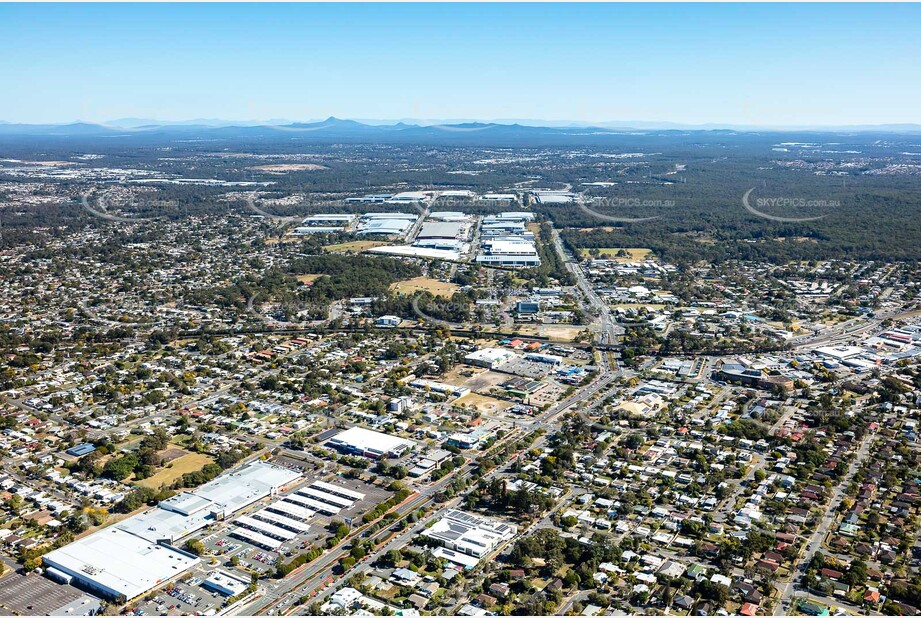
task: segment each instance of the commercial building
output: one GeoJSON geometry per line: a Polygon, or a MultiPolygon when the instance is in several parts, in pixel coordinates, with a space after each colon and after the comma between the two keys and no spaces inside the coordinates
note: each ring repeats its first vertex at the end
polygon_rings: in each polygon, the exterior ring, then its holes
{"type": "Polygon", "coordinates": [[[380,317],[375,320],[375,326],[380,327],[395,327],[399,325],[402,320],[400,317],[391,315],[386,315],[380,317]]]}
{"type": "Polygon", "coordinates": [[[479,516],[455,509],[449,509],[445,515],[432,526],[424,531],[423,535],[434,540],[447,549],[478,558],[482,558],[494,550],[502,543],[512,539],[517,532],[517,527],[494,519],[479,516]]]}
{"type": "Polygon", "coordinates": [[[360,197],[356,197],[346,198],[344,201],[348,203],[384,203],[392,197],[392,194],[371,194],[360,197]]]}
{"type": "Polygon", "coordinates": [[[535,314],[540,312],[540,304],[535,301],[531,301],[523,300],[518,302],[516,308],[516,312],[519,314],[535,314]]]}
{"type": "Polygon", "coordinates": [[[338,433],[327,442],[329,446],[345,453],[361,455],[372,458],[377,459],[401,455],[415,446],[414,442],[394,436],[358,427],[354,427],[338,433]]]}
{"type": "Polygon", "coordinates": [[[554,365],[562,363],[562,357],[541,353],[529,353],[525,355],[526,360],[554,365]]]}
{"type": "MultiPolygon", "coordinates": [[[[456,261],[460,259],[460,254],[457,250],[451,249],[444,249],[436,248],[441,244],[436,244],[436,247],[407,246],[403,245],[395,246],[387,246],[373,247],[366,252],[371,253],[408,257],[440,259],[452,261],[456,261]]],[[[454,242],[449,244],[453,246],[454,242]]]]}
{"type": "Polygon", "coordinates": [[[301,225],[295,228],[294,234],[301,235],[317,233],[338,232],[346,230],[358,216],[351,214],[316,214],[305,218],[301,223],[301,225]]]}
{"type": "Polygon", "coordinates": [[[464,362],[471,365],[493,369],[510,360],[519,356],[515,352],[502,348],[484,348],[467,354],[464,358],[464,362]]]}
{"type": "Polygon", "coordinates": [[[358,215],[352,214],[317,214],[306,217],[301,224],[306,226],[313,225],[337,225],[346,226],[356,219],[358,215]]]}
{"type": "Polygon", "coordinates": [[[153,542],[125,531],[119,525],[109,527],[43,556],[43,561],[51,576],[63,581],[68,578],[94,593],[122,602],[140,595],[180,575],[200,562],[196,556],[172,547],[153,542]]]}
{"type": "Polygon", "coordinates": [[[439,198],[450,199],[472,200],[477,197],[476,193],[470,190],[444,190],[438,196],[439,198]]]}
{"type": "Polygon", "coordinates": [[[202,584],[204,588],[210,590],[227,597],[236,596],[240,594],[246,590],[250,584],[249,579],[220,569],[211,572],[202,584]]]}
{"type": "Polygon", "coordinates": [[[124,601],[138,596],[178,576],[199,563],[197,557],[174,546],[184,537],[275,493],[281,488],[300,477],[297,472],[259,460],[231,473],[223,475],[193,491],[183,492],[163,501],[156,507],[101,530],[43,556],[43,562],[53,573],[61,573],[86,588],[108,598],[124,601]]]}
{"type": "Polygon", "coordinates": [[[497,265],[519,267],[534,267],[539,266],[541,262],[533,242],[526,240],[498,240],[494,239],[488,240],[484,238],[482,245],[482,253],[475,258],[477,262],[497,265]]]}
{"type": "Polygon", "coordinates": [[[459,240],[465,233],[467,226],[464,222],[450,221],[431,221],[423,224],[421,230],[417,236],[417,240],[435,239],[459,240]]]}
{"type": "Polygon", "coordinates": [[[410,386],[417,389],[431,391],[447,395],[460,397],[470,392],[469,388],[463,386],[450,384],[424,379],[415,379],[409,383],[410,386]]]}
{"type": "Polygon", "coordinates": [[[300,236],[312,234],[331,233],[341,232],[345,229],[341,227],[313,226],[300,226],[295,228],[293,233],[300,236]]]}
{"type": "Polygon", "coordinates": [[[512,220],[503,220],[496,217],[485,217],[481,223],[481,235],[484,239],[498,236],[523,235],[526,231],[526,227],[524,221],[512,220]]]}
{"type": "Polygon", "coordinates": [[[462,222],[470,220],[470,216],[465,213],[457,211],[434,211],[429,213],[428,218],[433,221],[445,221],[462,222]]]}
{"type": "Polygon", "coordinates": [[[736,383],[768,390],[773,390],[779,388],[785,391],[792,391],[794,384],[792,379],[785,376],[765,374],[761,369],[748,368],[743,365],[735,363],[726,363],[721,366],[717,372],[717,377],[727,382],[736,383]]]}
{"type": "Polygon", "coordinates": [[[574,198],[574,194],[567,191],[555,190],[535,190],[532,193],[540,204],[563,204],[570,203],[574,198]]]}
{"type": "Polygon", "coordinates": [[[412,222],[405,219],[374,219],[364,223],[356,233],[358,236],[399,236],[404,234],[411,226],[412,222]]]}
{"type": "Polygon", "coordinates": [[[479,429],[468,432],[456,432],[447,437],[446,443],[450,446],[462,449],[472,449],[480,447],[492,434],[489,430],[483,429],[479,429]]]}
{"type": "Polygon", "coordinates": [[[419,215],[406,213],[367,213],[360,216],[356,225],[357,229],[356,234],[360,236],[400,236],[406,233],[417,219],[419,215]]]}
{"type": "Polygon", "coordinates": [[[423,201],[430,196],[428,193],[419,191],[406,191],[408,192],[403,192],[392,195],[387,201],[389,203],[417,203],[423,201]]]}

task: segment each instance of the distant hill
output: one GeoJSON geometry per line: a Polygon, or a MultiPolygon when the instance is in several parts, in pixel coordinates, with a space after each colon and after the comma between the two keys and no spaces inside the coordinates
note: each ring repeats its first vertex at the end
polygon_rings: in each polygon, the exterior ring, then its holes
{"type": "Polygon", "coordinates": [[[324,120],[305,122],[245,122],[229,123],[216,119],[164,122],[135,118],[124,118],[109,124],[78,122],[63,124],[21,124],[0,122],[0,138],[49,138],[58,139],[104,137],[117,137],[133,142],[168,141],[172,139],[251,139],[270,142],[299,141],[316,142],[420,144],[447,144],[491,146],[595,145],[608,143],[613,137],[629,135],[667,136],[706,136],[739,134],[794,133],[798,135],[840,133],[921,134],[921,125],[910,124],[824,128],[799,127],[786,129],[770,129],[750,127],[723,127],[707,125],[690,128],[666,123],[607,123],[592,125],[545,126],[530,124],[473,121],[447,124],[392,123],[370,124],[353,120],[330,117],[324,120]]]}

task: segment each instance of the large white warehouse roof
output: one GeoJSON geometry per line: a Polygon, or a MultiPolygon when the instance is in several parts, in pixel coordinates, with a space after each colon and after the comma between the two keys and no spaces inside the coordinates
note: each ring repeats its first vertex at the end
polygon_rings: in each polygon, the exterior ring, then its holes
{"type": "Polygon", "coordinates": [[[71,576],[107,597],[122,597],[127,600],[143,594],[149,590],[179,575],[199,562],[198,558],[175,549],[154,543],[116,527],[112,526],[43,556],[43,562],[71,576]]]}

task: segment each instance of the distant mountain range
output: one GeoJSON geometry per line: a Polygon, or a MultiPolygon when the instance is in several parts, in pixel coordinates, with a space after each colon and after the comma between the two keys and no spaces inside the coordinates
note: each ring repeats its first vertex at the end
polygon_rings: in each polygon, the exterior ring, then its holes
{"type": "Polygon", "coordinates": [[[41,133],[46,131],[59,134],[70,132],[84,133],[96,126],[100,131],[125,129],[134,130],[156,130],[174,127],[211,128],[236,128],[253,127],[345,129],[377,128],[381,129],[390,128],[403,129],[433,127],[451,128],[455,127],[480,128],[494,125],[510,127],[517,126],[538,129],[602,129],[622,131],[627,130],[661,130],[702,131],[725,130],[741,132],[785,131],[834,132],[860,131],[897,132],[921,132],[921,124],[907,123],[892,124],[830,125],[755,125],[720,124],[716,123],[693,124],[658,121],[615,121],[593,122],[561,120],[519,119],[401,119],[397,120],[367,119],[342,120],[333,116],[326,119],[312,119],[305,121],[294,121],[286,119],[246,120],[228,120],[213,118],[203,118],[187,120],[161,120],[141,118],[122,118],[102,123],[76,121],[69,123],[35,124],[16,123],[0,120],[0,126],[25,133],[41,133]]]}
{"type": "Polygon", "coordinates": [[[441,144],[450,143],[473,145],[534,145],[603,143],[619,136],[633,135],[664,136],[684,135],[761,134],[777,132],[804,134],[839,133],[921,134],[921,124],[866,125],[834,127],[772,127],[701,125],[647,122],[609,122],[597,124],[537,121],[470,121],[454,120],[438,123],[431,121],[409,120],[402,121],[352,120],[331,117],[324,120],[303,122],[290,122],[285,120],[255,121],[225,121],[218,119],[198,119],[186,121],[163,121],[135,118],[124,118],[103,124],[80,122],[64,124],[21,124],[0,122],[0,137],[48,139],[95,138],[120,138],[141,141],[154,141],[191,138],[220,140],[251,139],[262,141],[284,141],[293,140],[319,142],[341,141],[353,143],[376,142],[441,144]]]}

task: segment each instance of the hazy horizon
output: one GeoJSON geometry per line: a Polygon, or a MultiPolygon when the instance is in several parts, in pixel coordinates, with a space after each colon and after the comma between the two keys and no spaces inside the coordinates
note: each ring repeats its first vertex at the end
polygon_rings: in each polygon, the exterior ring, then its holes
{"type": "Polygon", "coordinates": [[[101,5],[0,5],[0,31],[7,53],[0,79],[17,88],[0,102],[0,119],[10,123],[43,124],[135,118],[172,122],[200,118],[240,119],[407,118],[436,119],[540,119],[546,123],[654,123],[686,126],[831,127],[921,123],[921,65],[921,43],[915,33],[921,14],[919,5],[571,4],[429,5],[425,4],[101,5]]]}

